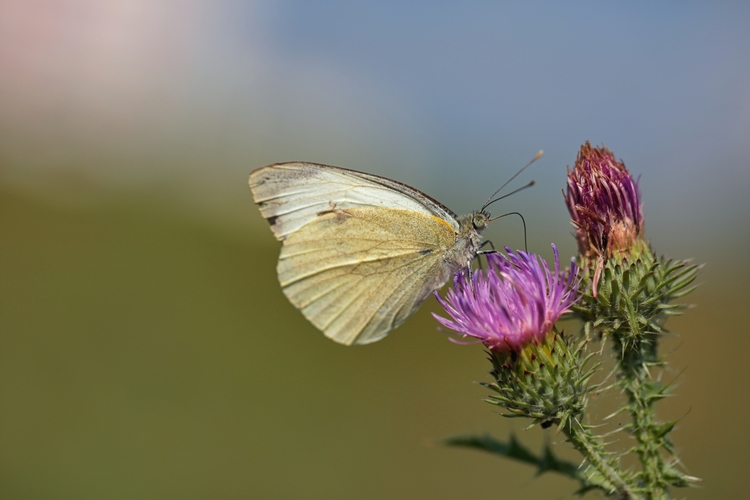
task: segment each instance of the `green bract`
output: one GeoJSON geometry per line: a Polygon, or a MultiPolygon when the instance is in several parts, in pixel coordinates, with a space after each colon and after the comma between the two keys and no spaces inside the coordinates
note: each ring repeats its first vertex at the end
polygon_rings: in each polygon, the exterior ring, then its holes
{"type": "Polygon", "coordinates": [[[595,262],[582,262],[583,276],[582,290],[585,290],[579,303],[571,307],[583,323],[588,338],[593,333],[612,338],[627,348],[645,340],[651,335],[663,333],[665,329],[660,322],[668,316],[679,314],[686,306],[682,304],[671,304],[671,302],[688,294],[696,287],[690,287],[700,267],[687,262],[655,257],[651,249],[647,248],[631,262],[626,258],[610,259],[603,263],[598,280],[595,282],[597,271],[595,262]]]}
{"type": "Polygon", "coordinates": [[[533,419],[532,425],[540,424],[545,427],[555,424],[562,428],[573,425],[572,421],[579,418],[583,412],[586,394],[591,390],[588,386],[588,381],[598,365],[593,366],[587,370],[584,367],[593,354],[582,359],[586,342],[581,342],[572,349],[569,340],[555,333],[550,333],[539,343],[534,342],[526,346],[518,353],[512,352],[508,354],[489,350],[490,359],[494,368],[492,372],[495,382],[482,384],[495,392],[486,401],[506,408],[510,413],[505,416],[514,417],[521,416],[533,419]]]}

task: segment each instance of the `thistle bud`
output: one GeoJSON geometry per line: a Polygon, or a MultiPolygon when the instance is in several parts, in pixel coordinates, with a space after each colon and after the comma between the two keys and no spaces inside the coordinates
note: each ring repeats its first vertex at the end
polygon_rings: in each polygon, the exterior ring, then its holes
{"type": "Polygon", "coordinates": [[[698,268],[686,262],[672,261],[655,255],[644,235],[644,222],[638,185],[622,161],[616,160],[614,154],[606,148],[594,148],[587,142],[581,147],[572,172],[569,168],[565,200],[575,228],[579,248],[585,291],[575,311],[585,322],[586,330],[596,330],[603,335],[612,336],[618,343],[627,348],[640,344],[639,356],[646,356],[648,350],[654,350],[647,358],[655,360],[656,336],[664,331],[661,325],[665,316],[678,313],[684,306],[668,303],[688,293],[698,268]]]}
{"type": "Polygon", "coordinates": [[[568,184],[565,196],[567,205],[575,229],[581,256],[603,260],[614,257],[625,256],[635,257],[648,248],[643,236],[644,229],[638,185],[629,172],[622,161],[617,161],[612,152],[605,147],[595,148],[588,141],[581,148],[572,171],[568,169],[568,184]]]}

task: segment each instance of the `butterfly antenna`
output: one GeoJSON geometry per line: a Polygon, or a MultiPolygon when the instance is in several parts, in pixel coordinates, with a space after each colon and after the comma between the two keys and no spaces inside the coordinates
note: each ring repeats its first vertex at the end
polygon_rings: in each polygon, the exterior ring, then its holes
{"type": "MultiPolygon", "coordinates": [[[[484,211],[487,207],[493,203],[501,200],[519,192],[535,185],[535,181],[533,180],[527,184],[511,192],[490,201],[483,206],[481,210],[484,211]]],[[[488,222],[494,220],[500,217],[494,217],[496,218],[489,219],[488,222]]]]}
{"type": "MultiPolygon", "coordinates": [[[[521,220],[523,225],[524,239],[524,248],[526,252],[528,252],[527,235],[527,228],[525,220],[521,213],[517,212],[510,212],[495,217],[488,220],[488,222],[502,218],[511,215],[515,215],[519,216],[521,220]]],[[[514,193],[509,193],[512,194],[514,193]]]]}
{"type": "Polygon", "coordinates": [[[493,197],[496,195],[526,169],[543,155],[543,150],[540,150],[531,160],[518,171],[490,196],[487,201],[483,206],[480,211],[482,211],[488,206],[492,203],[498,200],[493,200],[493,197]]]}

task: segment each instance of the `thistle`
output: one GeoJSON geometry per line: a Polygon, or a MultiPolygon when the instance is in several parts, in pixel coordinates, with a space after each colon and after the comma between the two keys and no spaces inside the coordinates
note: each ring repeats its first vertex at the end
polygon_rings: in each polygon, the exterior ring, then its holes
{"type": "MultiPolygon", "coordinates": [[[[486,399],[489,403],[506,408],[508,417],[525,417],[532,420],[529,427],[539,424],[544,428],[556,425],[588,460],[588,466],[580,470],[574,466],[558,468],[582,482],[582,490],[600,488],[607,492],[632,497],[632,486],[626,476],[618,472],[617,458],[606,453],[600,439],[592,434],[591,428],[583,423],[583,414],[590,388],[588,382],[598,365],[585,368],[592,355],[584,357],[586,339],[576,345],[556,329],[555,322],[579,300],[578,288],[579,280],[577,265],[572,261],[568,271],[561,271],[558,252],[553,244],[554,266],[552,271],[540,257],[525,252],[506,250],[506,255],[488,254],[488,270],[476,270],[471,276],[457,275],[444,300],[437,295],[438,300],[450,318],[434,315],[442,325],[484,344],[489,354],[494,382],[482,384],[494,392],[486,399]]],[[[547,450],[544,467],[552,463],[562,463],[547,450]]],[[[469,445],[459,439],[452,444],[469,445]]],[[[512,458],[521,458],[510,453],[502,453],[512,458]]]]}
{"type": "Polygon", "coordinates": [[[434,316],[444,326],[479,340],[487,347],[496,382],[485,385],[497,393],[487,401],[505,407],[512,416],[526,416],[546,427],[554,423],[565,427],[583,411],[583,399],[587,391],[586,382],[593,371],[584,372],[578,358],[579,351],[573,350],[566,338],[552,330],[556,321],[577,299],[577,267],[573,262],[568,273],[560,273],[558,250],[553,246],[555,265],[554,272],[537,256],[520,251],[515,253],[507,249],[507,257],[496,254],[488,255],[488,271],[476,270],[470,281],[457,276],[445,299],[437,298],[452,319],[434,316]]]}
{"type": "Polygon", "coordinates": [[[674,468],[673,447],[668,435],[676,422],[661,423],[656,420],[653,404],[668,395],[668,388],[652,378],[652,370],[665,364],[658,354],[659,339],[666,331],[663,324],[666,317],[680,313],[686,306],[670,303],[692,291],[691,285],[699,268],[685,261],[676,261],[655,256],[644,234],[644,223],[638,186],[624,165],[606,148],[592,148],[588,142],[580,150],[573,170],[568,170],[568,184],[565,198],[576,233],[585,292],[573,310],[583,322],[586,339],[593,335],[614,341],[619,384],[628,398],[627,410],[633,419],[629,428],[638,442],[634,448],[642,463],[642,469],[638,476],[640,487],[647,498],[668,498],[669,486],[686,486],[691,479],[674,468]]]}
{"type": "Polygon", "coordinates": [[[653,405],[669,392],[651,373],[666,366],[658,351],[666,317],[680,313],[686,306],[671,303],[689,293],[699,267],[686,262],[657,257],[646,238],[639,186],[625,166],[606,147],[594,148],[587,142],[581,149],[573,169],[569,169],[565,199],[572,221],[579,250],[569,269],[561,272],[558,252],[553,244],[554,264],[552,271],[540,257],[520,251],[488,255],[488,269],[474,271],[471,276],[457,275],[445,298],[437,298],[450,318],[435,317],[444,326],[484,344],[489,354],[494,382],[482,384],[494,392],[486,400],[507,410],[505,416],[529,418],[532,426],[557,427],[586,459],[582,466],[557,458],[548,444],[540,455],[533,454],[513,436],[505,443],[489,437],[468,436],[452,438],[447,443],[480,449],[537,466],[538,472],[555,471],[580,481],[580,494],[595,488],[620,498],[667,499],[670,487],[683,487],[698,479],[680,472],[669,435],[677,422],[658,422],[653,405]],[[600,363],[587,367],[592,357],[606,351],[586,355],[587,345],[596,338],[614,347],[615,387],[619,387],[628,399],[620,411],[630,414],[631,421],[626,427],[636,442],[631,448],[617,452],[607,449],[585,418],[590,392],[595,388],[589,381],[600,363]],[[583,333],[577,343],[557,329],[555,323],[565,314],[581,319],[583,333]],[[636,470],[622,470],[621,457],[634,452],[642,465],[636,470]]]}

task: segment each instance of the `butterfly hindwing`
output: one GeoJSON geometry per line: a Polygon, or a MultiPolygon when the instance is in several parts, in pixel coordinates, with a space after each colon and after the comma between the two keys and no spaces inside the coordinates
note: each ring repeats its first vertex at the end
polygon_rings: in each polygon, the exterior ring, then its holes
{"type": "Polygon", "coordinates": [[[455,242],[455,232],[447,222],[437,217],[400,209],[363,207],[329,212],[320,216],[288,236],[284,241],[278,265],[279,280],[287,297],[310,321],[330,338],[347,345],[374,342],[405,321],[427,296],[446,281],[449,273],[442,262],[443,252],[455,242]]]}

